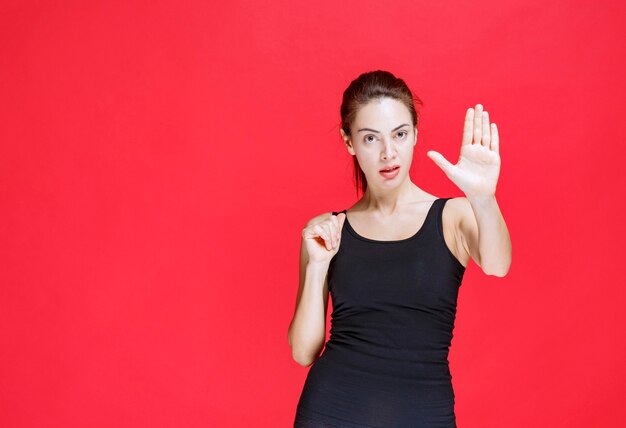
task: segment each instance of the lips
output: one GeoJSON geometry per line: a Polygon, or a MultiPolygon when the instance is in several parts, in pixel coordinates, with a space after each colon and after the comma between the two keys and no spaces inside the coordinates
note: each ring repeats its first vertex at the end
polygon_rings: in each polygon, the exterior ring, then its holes
{"type": "Polygon", "coordinates": [[[389,172],[394,170],[400,167],[399,165],[395,164],[393,165],[391,165],[380,170],[382,172],[389,172]]]}

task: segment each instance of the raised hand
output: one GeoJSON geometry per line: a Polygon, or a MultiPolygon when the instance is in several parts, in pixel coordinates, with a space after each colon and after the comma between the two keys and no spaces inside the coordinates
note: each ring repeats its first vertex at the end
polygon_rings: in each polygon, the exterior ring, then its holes
{"type": "Polygon", "coordinates": [[[496,187],[500,169],[501,161],[499,153],[499,137],[497,128],[495,123],[489,123],[489,116],[481,104],[477,104],[475,109],[469,108],[466,113],[460,155],[456,165],[452,165],[444,156],[437,152],[431,150],[427,154],[444,172],[468,197],[477,196],[486,196],[495,195],[496,187]]]}
{"type": "Polygon", "coordinates": [[[329,262],[339,249],[341,238],[341,233],[346,217],[346,213],[339,213],[323,220],[316,221],[314,218],[302,231],[302,236],[305,241],[309,262],[329,262]]]}

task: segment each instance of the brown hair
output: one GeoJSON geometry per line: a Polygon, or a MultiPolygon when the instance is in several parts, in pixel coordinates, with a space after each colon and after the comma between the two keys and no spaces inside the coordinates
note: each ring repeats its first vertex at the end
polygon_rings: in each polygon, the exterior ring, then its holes
{"type": "MultiPolygon", "coordinates": [[[[341,127],[347,136],[351,136],[351,126],[359,109],[371,101],[385,97],[391,98],[400,101],[406,106],[410,113],[414,127],[418,124],[419,116],[414,105],[424,105],[419,97],[414,96],[404,81],[396,77],[390,72],[379,70],[364,73],[351,82],[343,94],[343,98],[340,110],[341,120],[341,127]]],[[[353,156],[355,175],[355,184],[357,192],[357,198],[359,187],[364,194],[367,188],[367,183],[365,175],[359,165],[356,156],[353,156]]]]}

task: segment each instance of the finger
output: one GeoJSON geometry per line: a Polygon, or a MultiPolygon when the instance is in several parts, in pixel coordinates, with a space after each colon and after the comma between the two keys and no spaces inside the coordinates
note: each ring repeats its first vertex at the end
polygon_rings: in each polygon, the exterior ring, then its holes
{"type": "Polygon", "coordinates": [[[482,114],[483,108],[481,104],[477,104],[475,110],[474,120],[473,125],[473,144],[481,144],[481,140],[482,118],[482,114]]]}
{"type": "Polygon", "coordinates": [[[337,214],[333,214],[330,219],[333,223],[333,224],[338,225],[338,223],[337,214]]]}
{"type": "Polygon", "coordinates": [[[336,244],[336,227],[333,221],[332,220],[328,223],[327,227],[330,238],[331,248],[335,248],[336,244]]]}
{"type": "Polygon", "coordinates": [[[341,237],[341,227],[339,219],[338,220],[337,216],[333,216],[333,220],[335,235],[335,241],[336,245],[338,245],[341,237]]]}
{"type": "Polygon", "coordinates": [[[338,236],[339,222],[336,215],[332,215],[331,219],[333,226],[333,235],[335,239],[335,242],[338,238],[338,236]]]}
{"type": "Polygon", "coordinates": [[[491,150],[496,151],[494,152],[499,153],[499,135],[497,127],[495,123],[491,123],[491,131],[492,135],[491,142],[491,150]]]}
{"type": "Polygon", "coordinates": [[[328,243],[330,246],[331,250],[333,246],[333,242],[334,234],[332,230],[331,221],[325,221],[320,224],[323,229],[324,229],[325,235],[326,236],[327,236],[328,243]]]}
{"type": "Polygon", "coordinates": [[[315,231],[320,238],[324,240],[325,245],[328,250],[331,250],[329,237],[323,227],[320,224],[316,224],[314,228],[315,231]]]}
{"type": "Polygon", "coordinates": [[[446,175],[450,175],[454,167],[444,156],[439,153],[432,150],[427,152],[427,156],[428,156],[443,170],[446,175]]]}
{"type": "Polygon", "coordinates": [[[315,232],[315,227],[314,225],[310,225],[310,226],[304,228],[302,232],[302,237],[306,239],[314,238],[318,236],[316,230],[315,232]]]}
{"type": "Polygon", "coordinates": [[[343,228],[343,226],[347,217],[345,213],[340,213],[335,217],[337,217],[339,224],[339,232],[341,232],[343,228]]]}
{"type": "Polygon", "coordinates": [[[471,144],[472,140],[473,132],[473,127],[474,109],[470,107],[466,112],[464,123],[462,142],[462,146],[471,144]]]}
{"type": "Polygon", "coordinates": [[[489,149],[490,145],[490,138],[489,117],[488,112],[484,111],[482,115],[482,140],[481,144],[489,149]]]}

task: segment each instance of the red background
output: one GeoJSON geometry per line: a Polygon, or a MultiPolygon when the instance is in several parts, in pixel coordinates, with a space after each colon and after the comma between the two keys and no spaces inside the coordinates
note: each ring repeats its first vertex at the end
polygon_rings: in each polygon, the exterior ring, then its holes
{"type": "Polygon", "coordinates": [[[341,92],[360,72],[384,68],[403,78],[425,103],[411,177],[420,187],[441,197],[463,195],[425,154],[432,149],[457,162],[465,109],[481,102],[500,129],[502,165],[497,198],[511,233],[514,260],[506,278],[487,277],[471,261],[462,284],[450,358],[459,427],[593,427],[626,425],[625,285],[623,267],[624,132],[626,9],[623,2],[432,2],[215,2],[158,1],[74,2],[3,2],[0,18],[0,264],[0,425],[4,427],[290,427],[307,370],[293,361],[286,336],[297,293],[299,235],[307,220],[322,212],[347,208],[355,201],[350,158],[338,135],[341,92]]]}

